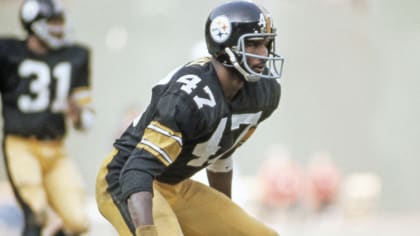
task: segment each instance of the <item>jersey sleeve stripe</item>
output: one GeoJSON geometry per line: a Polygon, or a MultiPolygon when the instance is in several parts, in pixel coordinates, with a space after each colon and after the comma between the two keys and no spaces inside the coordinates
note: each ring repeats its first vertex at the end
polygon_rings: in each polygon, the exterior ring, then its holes
{"type": "Polygon", "coordinates": [[[181,147],[183,145],[181,135],[179,132],[175,132],[164,126],[163,126],[157,122],[151,122],[153,123],[149,124],[147,128],[173,139],[177,142],[178,142],[181,147]]]}
{"type": "Polygon", "coordinates": [[[86,94],[89,94],[90,97],[91,91],[90,87],[84,86],[82,87],[78,87],[73,89],[72,96],[79,95],[77,96],[82,96],[86,94]]]}
{"type": "Polygon", "coordinates": [[[146,145],[152,149],[165,159],[169,164],[176,160],[182,149],[182,145],[180,143],[180,138],[175,136],[170,135],[168,136],[169,132],[161,132],[161,129],[149,128],[150,124],[145,130],[143,137],[140,143],[146,145]]]}
{"type": "Polygon", "coordinates": [[[166,159],[158,152],[153,148],[149,146],[144,143],[139,143],[137,146],[137,148],[140,148],[145,150],[151,154],[159,160],[166,166],[170,165],[171,163],[166,159]]]}
{"type": "Polygon", "coordinates": [[[249,128],[249,129],[241,139],[240,138],[239,145],[241,145],[247,141],[252,135],[255,132],[256,128],[257,127],[253,126],[249,128]]]}
{"type": "Polygon", "coordinates": [[[77,101],[77,105],[78,104],[81,106],[86,106],[92,103],[92,98],[90,97],[87,98],[75,100],[77,101]]]}
{"type": "Polygon", "coordinates": [[[140,143],[146,144],[152,148],[157,152],[158,152],[163,156],[170,162],[175,161],[181,151],[181,146],[176,142],[172,139],[170,139],[165,136],[155,137],[157,136],[152,136],[148,135],[148,136],[143,138],[140,143]]]}
{"type": "Polygon", "coordinates": [[[148,141],[143,139],[137,146],[137,147],[144,148],[151,153],[160,160],[166,165],[170,165],[173,162],[167,153],[163,150],[159,148],[159,147],[148,141]],[[152,152],[150,151],[153,150],[152,152]],[[148,148],[145,148],[146,147],[148,148]]]}
{"type": "Polygon", "coordinates": [[[92,103],[92,94],[90,90],[86,87],[82,87],[84,88],[79,88],[72,93],[71,97],[80,105],[87,105],[91,103],[92,103]]]}

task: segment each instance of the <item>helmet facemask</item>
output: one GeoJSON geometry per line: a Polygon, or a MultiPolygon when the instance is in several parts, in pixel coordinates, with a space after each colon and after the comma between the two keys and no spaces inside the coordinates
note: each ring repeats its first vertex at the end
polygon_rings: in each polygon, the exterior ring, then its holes
{"type": "MultiPolygon", "coordinates": [[[[236,46],[231,48],[226,46],[225,51],[229,58],[231,64],[236,70],[242,74],[247,82],[256,82],[262,78],[267,79],[278,79],[281,77],[284,60],[284,58],[279,55],[275,53],[275,33],[250,33],[241,35],[239,38],[236,46]],[[269,40],[268,47],[267,45],[268,55],[267,56],[250,53],[246,51],[246,42],[249,40],[269,40]],[[258,72],[252,69],[248,62],[248,58],[256,58],[265,61],[266,68],[262,72],[258,72]]],[[[226,63],[225,66],[229,66],[226,63]]]]}
{"type": "Polygon", "coordinates": [[[50,24],[47,19],[40,19],[32,23],[31,28],[33,34],[37,37],[49,48],[54,50],[59,49],[65,46],[72,44],[72,41],[70,36],[69,29],[65,24],[61,25],[50,24]]]}

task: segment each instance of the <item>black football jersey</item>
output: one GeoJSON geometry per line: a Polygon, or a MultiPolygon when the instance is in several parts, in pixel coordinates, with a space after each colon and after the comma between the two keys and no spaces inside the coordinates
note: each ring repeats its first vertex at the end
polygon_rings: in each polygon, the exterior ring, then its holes
{"type": "Polygon", "coordinates": [[[0,85],[2,100],[2,111],[4,119],[4,133],[25,136],[32,136],[42,139],[52,139],[59,138],[65,135],[65,111],[67,108],[67,99],[76,89],[89,87],[89,53],[88,49],[80,45],[76,45],[49,52],[48,54],[42,55],[35,54],[28,49],[25,41],[13,39],[0,39],[0,85]]]}
{"type": "Polygon", "coordinates": [[[119,152],[109,164],[107,180],[111,188],[121,183],[122,198],[126,198],[135,191],[151,191],[151,183],[153,178],[165,183],[174,184],[192,176],[193,174],[220,159],[228,158],[252,133],[259,123],[271,115],[278,105],[280,96],[280,84],[275,80],[263,79],[255,83],[246,83],[232,101],[226,100],[214,68],[208,57],[185,65],[175,70],[153,87],[151,102],[143,114],[131,124],[114,145],[119,152]]]}

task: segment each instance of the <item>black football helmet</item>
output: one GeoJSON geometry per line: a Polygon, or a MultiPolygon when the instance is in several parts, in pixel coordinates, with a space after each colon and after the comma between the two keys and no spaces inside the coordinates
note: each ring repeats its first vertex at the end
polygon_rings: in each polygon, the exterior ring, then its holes
{"type": "Polygon", "coordinates": [[[244,76],[245,80],[251,82],[257,81],[262,78],[273,79],[280,79],[284,60],[280,55],[275,53],[275,41],[276,33],[271,16],[264,8],[251,1],[240,0],[228,2],[221,5],[212,10],[208,17],[205,28],[205,35],[207,47],[209,54],[228,67],[233,67],[244,76]],[[249,40],[268,40],[268,56],[262,56],[246,52],[245,43],[249,40]],[[260,73],[251,69],[247,62],[247,57],[252,57],[262,59],[266,61],[266,69],[260,73]]]}
{"type": "Polygon", "coordinates": [[[63,6],[59,0],[24,0],[21,6],[20,11],[20,20],[22,24],[24,29],[30,34],[34,35],[38,38],[47,46],[51,49],[58,49],[64,46],[72,44],[69,37],[69,33],[65,23],[62,25],[52,25],[48,24],[48,20],[53,19],[61,19],[64,23],[65,14],[63,6]]]}

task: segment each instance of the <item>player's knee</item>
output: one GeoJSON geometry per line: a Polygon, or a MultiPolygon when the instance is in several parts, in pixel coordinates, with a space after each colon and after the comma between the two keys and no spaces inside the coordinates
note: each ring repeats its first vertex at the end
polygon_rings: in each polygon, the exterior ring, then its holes
{"type": "Polygon", "coordinates": [[[78,217],[74,217],[66,219],[63,219],[66,230],[74,234],[79,234],[87,232],[89,229],[89,222],[87,218],[88,217],[80,216],[78,217]]]}
{"type": "Polygon", "coordinates": [[[89,230],[89,226],[88,222],[71,222],[71,224],[66,225],[66,229],[70,232],[74,234],[79,234],[87,232],[89,230]]]}
{"type": "Polygon", "coordinates": [[[46,197],[44,190],[40,187],[39,186],[27,185],[29,186],[24,186],[20,188],[20,193],[21,197],[25,203],[29,208],[31,211],[31,216],[36,223],[41,225],[45,223],[47,215],[48,205],[46,197]]]}

